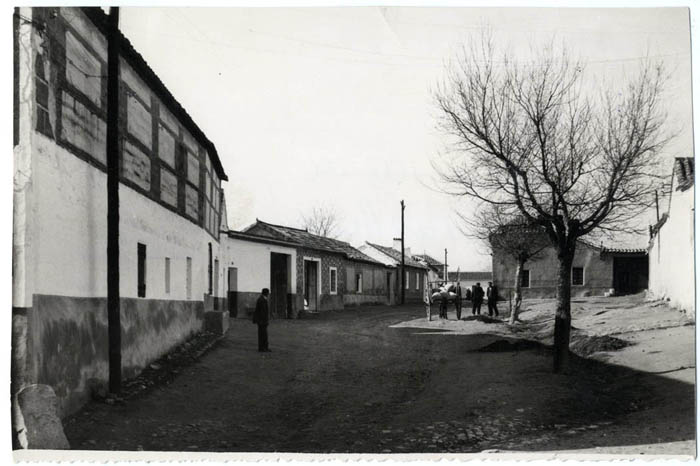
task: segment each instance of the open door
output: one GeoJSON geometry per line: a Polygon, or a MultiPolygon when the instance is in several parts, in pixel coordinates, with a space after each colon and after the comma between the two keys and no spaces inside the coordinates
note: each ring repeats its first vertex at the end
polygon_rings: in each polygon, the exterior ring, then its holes
{"type": "Polygon", "coordinates": [[[318,311],[318,263],[315,261],[304,261],[304,297],[306,304],[306,309],[310,311],[318,311]]]}
{"type": "Polygon", "coordinates": [[[287,308],[288,280],[288,261],[290,256],[286,254],[275,253],[271,253],[270,288],[270,310],[273,318],[288,318],[287,308]]]}
{"type": "Polygon", "coordinates": [[[229,267],[227,280],[228,284],[227,289],[227,296],[228,310],[231,317],[237,317],[238,312],[237,295],[237,272],[238,272],[236,267],[229,267]]]}

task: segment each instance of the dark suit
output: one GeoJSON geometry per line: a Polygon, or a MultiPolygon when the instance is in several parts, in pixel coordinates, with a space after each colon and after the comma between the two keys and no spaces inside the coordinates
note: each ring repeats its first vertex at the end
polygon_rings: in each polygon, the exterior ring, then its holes
{"type": "Polygon", "coordinates": [[[269,322],[269,317],[270,319],[268,300],[264,295],[260,295],[256,303],[255,311],[253,317],[253,322],[257,324],[258,328],[258,351],[269,351],[267,329],[269,322]]]}
{"type": "Polygon", "coordinates": [[[495,285],[487,288],[487,301],[489,316],[493,315],[498,316],[497,302],[498,296],[498,291],[495,285]]]}
{"type": "Polygon", "coordinates": [[[474,285],[472,288],[472,314],[476,315],[480,315],[480,310],[484,295],[484,291],[482,287],[474,285]]]}
{"type": "Polygon", "coordinates": [[[461,308],[462,294],[461,287],[458,285],[455,291],[456,296],[455,297],[455,304],[457,319],[461,321],[461,308]]]}

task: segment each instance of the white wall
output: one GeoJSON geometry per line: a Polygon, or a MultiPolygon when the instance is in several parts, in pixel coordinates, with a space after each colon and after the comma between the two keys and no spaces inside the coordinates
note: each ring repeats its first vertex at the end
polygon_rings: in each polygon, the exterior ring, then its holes
{"type": "Polygon", "coordinates": [[[649,289],[654,296],[661,298],[668,298],[672,305],[679,307],[694,315],[695,310],[694,241],[694,189],[690,189],[683,192],[673,191],[668,214],[668,219],[656,235],[649,251],[649,289]]]}
{"type": "Polygon", "coordinates": [[[272,252],[290,255],[289,269],[291,272],[288,277],[288,287],[290,293],[296,292],[296,252],[294,248],[239,239],[222,235],[221,244],[223,260],[221,268],[228,271],[228,267],[236,267],[238,271],[238,292],[259,292],[265,287],[270,288],[270,256],[272,252]]]}
{"type": "MultiPolygon", "coordinates": [[[[107,235],[106,198],[106,174],[58,146],[54,142],[35,132],[32,138],[33,152],[33,183],[34,194],[31,215],[34,221],[31,265],[34,284],[30,293],[83,297],[103,297],[107,295],[106,242],[107,235]]],[[[186,300],[186,257],[192,257],[192,300],[201,301],[208,290],[208,243],[212,242],[213,260],[219,258],[219,246],[215,239],[198,226],[128,187],[120,184],[120,293],[122,297],[137,297],[137,243],[146,244],[146,299],[186,300]],[[170,294],[165,294],[165,257],[170,257],[170,294]]],[[[223,296],[223,274],[220,268],[218,296],[223,296]]]]}

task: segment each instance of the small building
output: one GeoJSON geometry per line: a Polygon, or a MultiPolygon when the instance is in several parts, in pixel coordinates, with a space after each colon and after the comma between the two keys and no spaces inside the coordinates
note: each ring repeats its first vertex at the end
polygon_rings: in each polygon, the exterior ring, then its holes
{"type": "MultiPolygon", "coordinates": [[[[593,245],[585,241],[578,240],[571,272],[571,296],[595,296],[628,294],[643,291],[648,286],[648,257],[645,249],[619,249],[593,245]]],[[[524,298],[556,298],[558,279],[558,261],[556,249],[552,246],[544,248],[537,257],[525,263],[522,275],[521,287],[524,298]]],[[[492,281],[498,285],[501,297],[507,300],[514,290],[513,285],[517,263],[513,257],[499,250],[493,250],[492,255],[492,281]]]]}
{"type": "Polygon", "coordinates": [[[243,233],[249,236],[273,239],[295,248],[296,254],[294,265],[296,276],[295,288],[289,293],[293,295],[290,305],[289,316],[295,316],[301,311],[313,312],[342,309],[346,306],[366,304],[389,304],[391,284],[390,270],[382,263],[375,260],[356,249],[346,242],[309,233],[308,230],[273,224],[257,220],[254,224],[244,229],[243,233]]]}
{"type": "Polygon", "coordinates": [[[426,254],[420,254],[418,255],[413,255],[412,259],[424,265],[427,269],[428,281],[431,285],[444,281],[445,264],[441,262],[426,254]]]}
{"type": "Polygon", "coordinates": [[[671,184],[671,192],[668,199],[667,210],[656,224],[650,228],[650,239],[648,248],[649,260],[649,291],[655,297],[668,299],[672,305],[685,310],[688,314],[695,315],[694,233],[694,158],[675,158],[671,184]]]}
{"type": "MultiPolygon", "coordinates": [[[[394,247],[389,247],[367,242],[358,248],[364,254],[392,269],[392,275],[388,275],[387,282],[391,285],[390,296],[391,303],[395,304],[400,302],[401,292],[401,279],[399,275],[402,263],[401,244],[400,239],[394,241],[394,247]]],[[[422,302],[428,276],[428,267],[417,261],[412,258],[409,248],[404,248],[404,258],[405,268],[404,272],[405,302],[409,303],[422,302]]]]}

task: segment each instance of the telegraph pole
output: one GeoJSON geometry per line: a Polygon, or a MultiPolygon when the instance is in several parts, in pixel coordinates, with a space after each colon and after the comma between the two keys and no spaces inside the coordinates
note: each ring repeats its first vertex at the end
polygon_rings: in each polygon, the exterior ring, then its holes
{"type": "Polygon", "coordinates": [[[121,389],[121,335],[120,312],[120,278],[119,255],[119,100],[119,34],[118,30],[119,18],[119,7],[110,7],[109,19],[108,44],[107,105],[106,145],[107,165],[107,302],[108,324],[109,372],[109,392],[114,393],[119,393],[121,389]]]}
{"type": "Polygon", "coordinates": [[[404,216],[405,204],[403,200],[401,200],[401,263],[401,304],[405,304],[405,290],[406,286],[405,279],[406,281],[405,272],[405,259],[404,228],[404,216]]]}
{"type": "Polygon", "coordinates": [[[444,253],[445,256],[444,261],[444,281],[446,285],[448,281],[448,274],[447,255],[447,248],[445,248],[444,253]]]}

